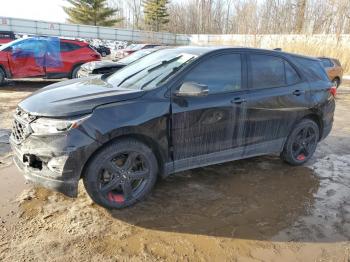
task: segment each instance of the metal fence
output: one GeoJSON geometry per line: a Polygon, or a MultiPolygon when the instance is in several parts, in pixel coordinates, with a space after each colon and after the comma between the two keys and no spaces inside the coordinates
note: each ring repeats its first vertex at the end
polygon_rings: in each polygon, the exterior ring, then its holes
{"type": "Polygon", "coordinates": [[[16,33],[31,35],[39,35],[52,36],[67,37],[89,39],[114,40],[119,41],[144,42],[149,42],[173,45],[186,45],[190,43],[188,35],[180,34],[175,34],[164,32],[155,32],[127,29],[123,29],[95,26],[85,25],[69,24],[50,22],[4,17],[0,17],[0,31],[12,31],[16,33]]]}

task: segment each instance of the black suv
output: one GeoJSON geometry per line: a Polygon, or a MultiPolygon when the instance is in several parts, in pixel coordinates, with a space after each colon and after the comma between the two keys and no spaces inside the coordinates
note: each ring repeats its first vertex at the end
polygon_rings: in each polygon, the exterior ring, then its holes
{"type": "Polygon", "coordinates": [[[77,196],[78,179],[82,178],[87,192],[96,203],[108,208],[120,208],[128,206],[142,199],[150,192],[158,177],[165,177],[178,171],[266,154],[279,154],[283,160],[292,165],[301,165],[311,158],[319,141],[327,136],[331,131],[335,106],[335,89],[330,82],[320,60],[277,51],[241,48],[193,47],[180,47],[158,51],[139,60],[110,76],[95,76],[56,83],[40,90],[20,103],[14,116],[14,124],[11,140],[16,165],[21,169],[28,180],[59,191],[69,196],[77,196]]]}

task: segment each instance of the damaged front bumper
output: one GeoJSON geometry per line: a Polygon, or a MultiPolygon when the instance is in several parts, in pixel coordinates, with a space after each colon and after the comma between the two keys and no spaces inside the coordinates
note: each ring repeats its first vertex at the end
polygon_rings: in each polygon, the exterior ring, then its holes
{"type": "Polygon", "coordinates": [[[22,142],[18,144],[12,135],[10,138],[10,143],[14,154],[13,158],[15,165],[23,172],[25,179],[33,183],[41,185],[45,187],[62,193],[70,197],[76,197],[78,193],[78,183],[81,176],[84,165],[89,157],[98,146],[97,142],[78,130],[73,130],[72,132],[53,136],[42,136],[40,137],[31,135],[22,142]]]}

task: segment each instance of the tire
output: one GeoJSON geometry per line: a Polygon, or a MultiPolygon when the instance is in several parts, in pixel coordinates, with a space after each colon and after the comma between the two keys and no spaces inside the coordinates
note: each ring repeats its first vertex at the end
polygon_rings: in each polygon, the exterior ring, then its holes
{"type": "Polygon", "coordinates": [[[4,71],[0,68],[0,86],[4,84],[5,82],[5,75],[4,71]]]}
{"type": "Polygon", "coordinates": [[[286,162],[294,166],[302,165],[310,159],[314,153],[316,149],[319,138],[320,131],[318,126],[313,120],[309,119],[304,119],[296,125],[288,137],[283,150],[281,154],[281,158],[286,162]]]}
{"type": "Polygon", "coordinates": [[[121,209],[132,205],[139,201],[143,200],[151,191],[154,186],[157,179],[158,169],[158,163],[156,158],[152,151],[149,147],[135,139],[121,139],[113,142],[103,147],[89,162],[83,177],[84,186],[88,194],[94,202],[108,209],[121,209]]]}
{"type": "Polygon", "coordinates": [[[340,85],[340,80],[338,78],[334,78],[336,79],[333,79],[332,83],[336,86],[337,89],[340,85]]]}
{"type": "Polygon", "coordinates": [[[77,76],[79,69],[80,71],[81,65],[77,65],[79,66],[75,66],[72,71],[71,74],[71,79],[77,78],[79,76],[77,76]]]}
{"type": "Polygon", "coordinates": [[[101,56],[104,57],[108,56],[107,55],[106,52],[102,51],[104,52],[101,52],[101,56]]]}

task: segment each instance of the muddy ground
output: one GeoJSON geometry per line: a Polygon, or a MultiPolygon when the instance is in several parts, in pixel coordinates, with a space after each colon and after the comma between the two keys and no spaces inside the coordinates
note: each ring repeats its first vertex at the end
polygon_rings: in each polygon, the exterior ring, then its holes
{"type": "Polygon", "coordinates": [[[206,261],[350,261],[350,87],[341,87],[338,95],[334,129],[329,137],[319,145],[315,155],[308,165],[300,167],[290,167],[274,156],[267,156],[227,163],[183,172],[158,183],[152,195],[145,201],[133,207],[119,211],[108,211],[93,204],[80,184],[80,193],[78,199],[70,199],[54,192],[24,184],[22,177],[11,163],[7,140],[11,122],[10,117],[18,101],[46,83],[22,82],[0,88],[0,261],[206,261]]]}

